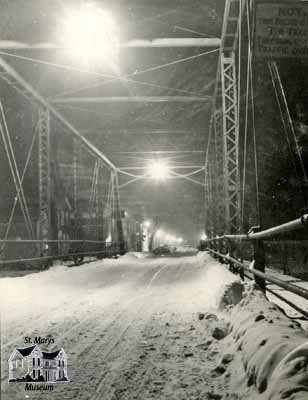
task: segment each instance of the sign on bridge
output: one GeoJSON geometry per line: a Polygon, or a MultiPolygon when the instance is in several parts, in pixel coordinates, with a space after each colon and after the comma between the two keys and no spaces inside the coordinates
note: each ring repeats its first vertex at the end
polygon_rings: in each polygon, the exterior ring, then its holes
{"type": "Polygon", "coordinates": [[[254,51],[256,56],[259,57],[274,59],[281,58],[297,58],[308,57],[308,2],[303,2],[294,1],[292,2],[285,2],[257,3],[256,14],[255,30],[254,51]]]}

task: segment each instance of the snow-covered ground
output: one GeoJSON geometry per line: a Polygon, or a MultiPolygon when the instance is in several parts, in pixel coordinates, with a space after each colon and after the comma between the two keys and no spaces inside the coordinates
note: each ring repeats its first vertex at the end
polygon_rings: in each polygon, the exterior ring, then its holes
{"type": "MultiPolygon", "coordinates": [[[[15,400],[29,398],[98,400],[139,399],[239,400],[264,399],[254,385],[248,386],[243,361],[243,355],[230,331],[232,316],[220,307],[232,298],[237,298],[241,288],[239,279],[205,253],[194,256],[155,258],[132,253],[115,260],[102,260],[76,267],[58,265],[46,271],[21,277],[0,279],[2,319],[2,398],[15,400]],[[71,383],[55,385],[52,393],[25,392],[23,384],[8,384],[8,357],[15,347],[26,347],[24,337],[49,336],[54,337],[55,343],[47,348],[48,352],[63,346],[68,356],[68,372],[71,383]]],[[[233,324],[233,335],[237,330],[233,324]]]]}
{"type": "MultiPolygon", "coordinates": [[[[303,310],[308,312],[308,301],[302,297],[287,291],[273,284],[269,284],[266,286],[274,292],[278,294],[295,304],[303,310]]],[[[266,272],[272,275],[281,280],[303,288],[308,289],[308,281],[304,281],[298,278],[295,278],[289,275],[285,275],[272,269],[268,268],[266,272]]],[[[277,304],[285,310],[287,314],[292,318],[296,318],[301,317],[300,313],[270,293],[267,294],[268,298],[277,304]]],[[[308,331],[308,320],[302,318],[301,323],[304,329],[308,331]]]]}
{"type": "MultiPolygon", "coordinates": [[[[273,302],[283,309],[287,315],[291,318],[297,319],[300,323],[303,328],[308,332],[308,319],[302,314],[284,301],[280,299],[274,295],[275,293],[281,296],[290,302],[294,304],[302,310],[308,312],[308,301],[304,298],[286,290],[274,284],[267,282],[267,287],[270,291],[267,291],[267,298],[272,302],[273,302]],[[271,290],[274,294],[270,293],[271,290]]],[[[266,273],[275,277],[282,281],[290,283],[290,284],[304,288],[308,290],[308,281],[305,281],[298,278],[294,278],[293,276],[284,274],[272,268],[268,267],[266,269],[266,273]]],[[[252,274],[249,275],[252,280],[254,279],[252,274]]],[[[249,262],[246,262],[247,267],[249,267],[249,262]]]]}
{"type": "Polygon", "coordinates": [[[254,290],[246,290],[244,298],[231,312],[232,334],[237,344],[237,349],[241,353],[246,372],[248,385],[254,385],[260,394],[262,399],[271,400],[280,400],[284,399],[295,400],[308,400],[308,336],[296,320],[291,320],[272,303],[268,302],[262,292],[254,290]]]}

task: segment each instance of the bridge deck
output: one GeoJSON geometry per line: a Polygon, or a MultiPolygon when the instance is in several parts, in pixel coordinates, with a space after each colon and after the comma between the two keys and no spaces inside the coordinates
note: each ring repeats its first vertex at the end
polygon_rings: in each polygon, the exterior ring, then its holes
{"type": "Polygon", "coordinates": [[[247,398],[247,386],[236,384],[238,376],[244,376],[243,367],[230,335],[219,341],[211,336],[216,326],[224,327],[225,323],[217,311],[217,306],[226,285],[237,279],[223,267],[204,254],[175,258],[139,258],[135,255],[129,254],[120,259],[99,261],[74,268],[59,266],[44,272],[17,278],[5,278],[1,280],[3,313],[2,334],[3,342],[2,389],[6,399],[25,399],[24,387],[7,385],[7,359],[15,346],[26,347],[24,340],[25,336],[31,337],[52,335],[56,346],[63,347],[68,355],[68,374],[71,381],[68,385],[58,385],[51,394],[45,392],[43,397],[57,399],[152,399],[189,399],[206,398],[207,393],[219,396],[226,392],[239,394],[237,398],[247,398]],[[230,377],[215,369],[221,362],[223,354],[232,352],[234,360],[227,367],[230,377]],[[214,318],[199,320],[198,312],[215,312],[220,320],[214,318]]]}

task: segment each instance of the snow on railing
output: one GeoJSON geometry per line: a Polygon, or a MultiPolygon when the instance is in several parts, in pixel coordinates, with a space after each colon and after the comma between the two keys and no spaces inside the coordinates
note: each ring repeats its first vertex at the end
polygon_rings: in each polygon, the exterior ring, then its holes
{"type": "MultiPolygon", "coordinates": [[[[278,235],[284,234],[307,227],[308,223],[308,214],[305,214],[301,217],[280,225],[261,231],[259,227],[254,227],[246,234],[218,236],[202,241],[203,246],[222,261],[227,261],[230,266],[230,270],[236,271],[240,273],[241,277],[245,276],[253,275],[258,286],[264,291],[266,291],[266,281],[270,282],[284,289],[308,300],[308,290],[306,289],[281,280],[271,274],[265,273],[266,257],[266,253],[264,239],[272,238],[278,235]],[[242,251],[243,242],[251,242],[253,249],[253,260],[248,267],[243,261],[242,251]]],[[[304,314],[308,317],[308,313],[304,314]]]]}

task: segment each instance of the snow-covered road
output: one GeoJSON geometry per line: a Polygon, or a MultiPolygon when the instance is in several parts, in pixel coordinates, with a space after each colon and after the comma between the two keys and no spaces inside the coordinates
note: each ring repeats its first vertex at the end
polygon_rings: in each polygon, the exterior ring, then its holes
{"type": "Polygon", "coordinates": [[[58,265],[47,271],[16,278],[4,278],[0,280],[2,317],[2,400],[31,398],[96,400],[101,399],[217,399],[245,399],[254,397],[253,388],[247,388],[242,362],[236,351],[231,334],[222,339],[213,337],[213,333],[224,332],[227,326],[217,308],[225,288],[237,278],[205,254],[175,258],[138,258],[132,253],[119,259],[98,261],[73,268],[58,265]],[[53,392],[25,392],[25,384],[8,384],[8,357],[15,347],[26,347],[25,336],[33,339],[38,336],[54,338],[55,343],[47,347],[48,352],[62,346],[68,355],[68,373],[71,383],[54,385],[53,392]],[[198,316],[200,312],[206,313],[205,318],[198,316]]]}

